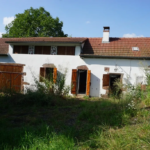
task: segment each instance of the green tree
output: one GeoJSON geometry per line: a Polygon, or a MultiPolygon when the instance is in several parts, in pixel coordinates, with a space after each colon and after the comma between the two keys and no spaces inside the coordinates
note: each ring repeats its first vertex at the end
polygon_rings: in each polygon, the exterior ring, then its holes
{"type": "Polygon", "coordinates": [[[38,9],[33,9],[31,6],[31,8],[24,11],[24,13],[20,14],[16,14],[15,17],[14,21],[13,21],[5,27],[6,33],[1,36],[6,38],[9,37],[51,37],[67,37],[68,35],[63,33],[62,29],[63,23],[61,20],[60,22],[58,17],[54,18],[52,18],[52,17],[49,12],[48,12],[42,7],[41,7],[38,9]]]}

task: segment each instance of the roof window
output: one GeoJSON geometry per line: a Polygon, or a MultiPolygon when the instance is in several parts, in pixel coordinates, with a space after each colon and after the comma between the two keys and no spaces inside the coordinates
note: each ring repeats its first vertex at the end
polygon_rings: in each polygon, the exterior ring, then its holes
{"type": "Polygon", "coordinates": [[[132,51],[139,51],[139,48],[137,47],[132,47],[132,51]]]}

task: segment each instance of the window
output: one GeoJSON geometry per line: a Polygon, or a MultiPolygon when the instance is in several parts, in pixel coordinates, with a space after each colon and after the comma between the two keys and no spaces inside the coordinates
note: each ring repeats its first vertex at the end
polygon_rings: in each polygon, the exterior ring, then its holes
{"type": "Polygon", "coordinates": [[[28,54],[28,46],[14,46],[14,50],[13,53],[18,54],[28,54]]]}
{"type": "Polygon", "coordinates": [[[35,46],[35,54],[46,54],[44,55],[49,54],[50,56],[50,46],[35,46]]]}
{"type": "Polygon", "coordinates": [[[27,46],[23,46],[15,45],[14,48],[14,54],[38,54],[42,55],[40,54],[47,55],[75,55],[75,47],[73,46],[32,46],[34,45],[27,46]]]}
{"type": "Polygon", "coordinates": [[[132,47],[132,51],[139,51],[139,47],[132,47]]]}
{"type": "Polygon", "coordinates": [[[57,55],[57,46],[51,46],[51,55],[57,55]]]}
{"type": "Polygon", "coordinates": [[[34,54],[34,46],[29,46],[29,49],[28,54],[34,54]]]}
{"type": "Polygon", "coordinates": [[[43,82],[43,78],[48,79],[46,80],[53,81],[55,84],[57,77],[57,68],[47,68],[41,67],[40,70],[40,82],[43,82]]]}
{"type": "Polygon", "coordinates": [[[57,55],[75,55],[75,47],[69,46],[58,46],[57,49],[57,55]]]}

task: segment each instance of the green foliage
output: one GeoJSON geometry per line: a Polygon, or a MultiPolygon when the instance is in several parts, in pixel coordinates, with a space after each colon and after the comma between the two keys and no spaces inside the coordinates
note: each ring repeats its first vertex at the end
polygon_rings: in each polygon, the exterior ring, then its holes
{"type": "Polygon", "coordinates": [[[31,8],[24,11],[25,12],[21,14],[21,13],[15,15],[15,19],[10,24],[6,25],[5,30],[6,30],[6,34],[3,34],[3,38],[14,37],[66,37],[69,36],[62,31],[63,24],[62,20],[61,22],[58,17],[54,18],[52,18],[52,17],[49,12],[48,12],[42,7],[38,8],[40,9],[35,9],[31,7],[31,8]]]}
{"type": "Polygon", "coordinates": [[[34,85],[34,88],[32,87],[27,88],[27,91],[34,92],[34,91],[38,91],[39,93],[48,94],[59,96],[68,96],[69,92],[71,88],[71,87],[65,84],[66,79],[66,75],[67,71],[65,68],[64,74],[63,74],[59,72],[57,72],[57,78],[55,83],[53,79],[53,74],[48,74],[50,75],[46,78],[41,77],[43,82],[39,82],[39,80],[35,77],[33,75],[35,83],[34,85]]]}
{"type": "Polygon", "coordinates": [[[54,93],[57,95],[64,96],[68,96],[69,92],[71,88],[70,86],[65,85],[66,78],[66,74],[67,72],[66,70],[64,74],[58,72],[57,75],[57,79],[55,84],[54,85],[54,93]]]}

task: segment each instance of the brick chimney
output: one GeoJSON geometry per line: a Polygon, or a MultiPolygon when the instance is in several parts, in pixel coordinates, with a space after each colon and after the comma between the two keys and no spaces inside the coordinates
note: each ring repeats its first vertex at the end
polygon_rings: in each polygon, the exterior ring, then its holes
{"type": "Polygon", "coordinates": [[[110,27],[106,26],[104,27],[103,28],[103,34],[102,43],[109,43],[109,37],[110,27]]]}

